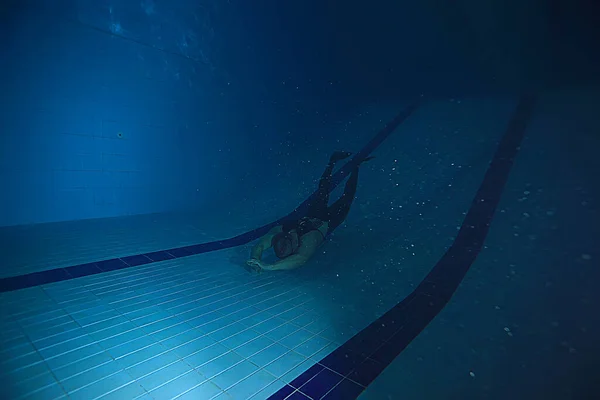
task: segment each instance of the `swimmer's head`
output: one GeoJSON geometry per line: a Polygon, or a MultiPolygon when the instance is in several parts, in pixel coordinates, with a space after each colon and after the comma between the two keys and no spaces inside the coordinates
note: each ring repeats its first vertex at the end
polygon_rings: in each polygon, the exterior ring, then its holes
{"type": "Polygon", "coordinates": [[[298,236],[294,231],[285,233],[286,232],[279,233],[273,237],[272,242],[272,246],[277,257],[281,259],[285,258],[293,254],[297,249],[299,247],[298,236]]]}

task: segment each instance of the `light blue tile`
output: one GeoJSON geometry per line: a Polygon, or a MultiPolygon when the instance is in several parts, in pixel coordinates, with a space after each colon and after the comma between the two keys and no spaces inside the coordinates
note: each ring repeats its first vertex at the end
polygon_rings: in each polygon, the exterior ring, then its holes
{"type": "Polygon", "coordinates": [[[245,320],[250,317],[260,312],[259,311],[259,310],[253,307],[247,307],[227,315],[229,317],[246,325],[245,320]]]}
{"type": "MultiPolygon", "coordinates": [[[[132,298],[136,295],[133,290],[125,289],[120,289],[113,292],[113,291],[107,292],[109,291],[104,290],[96,292],[96,296],[106,303],[114,304],[116,309],[116,305],[122,301],[127,300],[132,298]]],[[[110,273],[105,273],[105,279],[111,279],[110,273]]]]}
{"type": "Polygon", "coordinates": [[[135,311],[144,310],[153,306],[149,300],[142,300],[138,298],[134,298],[136,299],[131,299],[114,304],[115,309],[122,314],[128,314],[135,311]]]}
{"type": "Polygon", "coordinates": [[[39,350],[43,350],[49,347],[53,346],[75,339],[87,336],[87,333],[83,329],[79,328],[80,329],[73,329],[65,331],[59,334],[44,338],[34,341],[35,347],[39,350]]]}
{"type": "Polygon", "coordinates": [[[147,393],[145,393],[140,396],[134,397],[131,399],[138,400],[155,400],[154,398],[147,393]]]}
{"type": "Polygon", "coordinates": [[[128,384],[117,389],[102,397],[102,400],[112,400],[133,399],[137,397],[148,393],[140,386],[140,384],[136,382],[132,382],[128,384]]]}
{"type": "Polygon", "coordinates": [[[306,312],[305,310],[299,307],[296,307],[289,309],[278,315],[278,317],[283,319],[287,321],[290,321],[295,319],[305,314],[306,312]]]}
{"type": "Polygon", "coordinates": [[[0,352],[0,360],[5,360],[19,357],[27,354],[32,353],[37,351],[31,343],[25,338],[16,344],[10,347],[4,347],[2,352],[0,352]]]}
{"type": "Polygon", "coordinates": [[[330,342],[330,343],[309,358],[313,359],[312,360],[317,362],[320,361],[331,353],[339,347],[339,345],[330,342]]]}
{"type": "Polygon", "coordinates": [[[242,299],[228,299],[228,305],[222,304],[224,305],[218,309],[220,313],[225,316],[229,316],[244,309],[249,307],[247,297],[242,299]]]}
{"type": "Polygon", "coordinates": [[[88,333],[100,332],[120,325],[124,325],[125,327],[129,326],[133,329],[131,322],[125,317],[120,315],[109,319],[104,319],[100,321],[90,325],[85,326],[84,328],[88,333]]]}
{"type": "Polygon", "coordinates": [[[352,336],[344,330],[339,330],[341,329],[336,327],[332,327],[322,332],[319,335],[332,342],[340,344],[344,343],[352,336]]]}
{"type": "MultiPolygon", "coordinates": [[[[187,357],[204,349],[216,343],[215,339],[208,336],[200,336],[193,340],[178,347],[172,350],[182,358],[187,357]]],[[[200,334],[196,329],[196,331],[199,336],[200,334]]]]}
{"type": "Polygon", "coordinates": [[[52,358],[46,359],[46,361],[49,367],[54,370],[75,363],[79,363],[83,360],[93,356],[97,354],[104,353],[104,350],[99,346],[95,344],[90,344],[92,345],[85,346],[73,351],[68,352],[52,358]]]}
{"type": "MultiPolygon", "coordinates": [[[[7,312],[4,319],[0,321],[0,341],[4,341],[7,338],[11,338],[17,336],[22,336],[22,331],[18,323],[14,320],[12,318],[7,312]]],[[[2,299],[0,296],[0,302],[2,299]]]]}
{"type": "Polygon", "coordinates": [[[239,354],[245,358],[248,358],[275,343],[274,341],[264,336],[259,336],[254,340],[250,341],[239,347],[235,348],[235,352],[239,354]]]}
{"type": "Polygon", "coordinates": [[[241,309],[247,305],[242,302],[244,300],[234,294],[243,289],[239,288],[235,288],[231,290],[224,292],[220,294],[221,299],[218,300],[211,304],[212,305],[216,306],[215,310],[217,310],[221,315],[225,316],[233,312],[241,309]]]}
{"type": "Polygon", "coordinates": [[[292,351],[291,351],[264,367],[266,371],[276,376],[276,377],[280,377],[307,359],[292,351]]]}
{"type": "Polygon", "coordinates": [[[320,305],[319,301],[315,298],[313,297],[309,297],[311,298],[304,298],[307,300],[301,304],[300,307],[306,310],[311,312],[320,306],[320,305]]]}
{"type": "Polygon", "coordinates": [[[247,399],[258,393],[271,384],[277,379],[274,376],[263,370],[259,370],[252,374],[228,389],[227,391],[233,399],[247,399]]]}
{"type": "Polygon", "coordinates": [[[283,387],[285,386],[285,383],[279,380],[275,380],[269,385],[253,396],[248,400],[266,400],[283,387]]]}
{"type": "MultiPolygon", "coordinates": [[[[126,342],[121,344],[114,347],[108,348],[106,350],[113,358],[117,359],[124,356],[146,347],[150,346],[156,343],[146,336],[142,336],[126,342]]],[[[104,341],[99,343],[104,347],[108,341],[104,341]]],[[[116,338],[108,343],[117,343],[116,338]]],[[[127,333],[118,337],[124,336],[125,337],[131,333],[127,333]]],[[[126,340],[126,338],[122,338],[126,340]]]]}
{"type": "MultiPolygon", "coordinates": [[[[178,377],[188,373],[194,370],[187,364],[181,361],[177,361],[151,374],[137,380],[146,390],[150,392],[155,389],[178,377]]],[[[153,397],[154,394],[150,393],[153,397]]]]}
{"type": "Polygon", "coordinates": [[[206,381],[207,380],[195,371],[192,371],[173,380],[165,384],[150,392],[151,396],[157,399],[170,399],[179,395],[197,386],[206,381]]]}
{"type": "Polygon", "coordinates": [[[156,298],[153,303],[152,299],[148,302],[154,305],[159,306],[164,310],[168,311],[171,315],[176,314],[177,313],[172,311],[177,307],[185,305],[190,303],[194,299],[190,295],[192,291],[189,286],[194,284],[190,282],[188,283],[178,285],[176,293],[170,293],[163,296],[163,295],[157,298],[159,303],[156,303],[156,298]]]}
{"type": "Polygon", "coordinates": [[[116,311],[106,306],[101,306],[92,311],[81,313],[74,318],[82,327],[84,327],[92,325],[117,318],[124,318],[116,311]]]}
{"type": "Polygon", "coordinates": [[[308,331],[303,329],[299,329],[291,334],[279,340],[279,344],[280,343],[289,348],[292,349],[302,344],[315,335],[308,331]]]}
{"type": "Polygon", "coordinates": [[[184,361],[191,365],[192,367],[197,368],[229,352],[229,349],[219,343],[216,343],[208,347],[185,358],[184,361]]]}
{"type": "Polygon", "coordinates": [[[226,392],[221,392],[221,393],[210,399],[211,400],[237,400],[232,397],[226,392]]]}
{"type": "Polygon", "coordinates": [[[280,379],[288,384],[292,381],[315,364],[317,362],[309,359],[304,361],[283,375],[280,379]]]}
{"type": "Polygon", "coordinates": [[[57,307],[53,300],[49,299],[43,303],[37,303],[25,302],[10,306],[5,306],[10,308],[10,310],[14,319],[24,331],[28,333],[39,330],[43,330],[57,326],[47,315],[50,316],[57,311],[57,307]]]}
{"type": "Polygon", "coordinates": [[[153,357],[155,357],[163,353],[167,352],[167,349],[163,346],[157,343],[153,344],[122,357],[117,360],[118,364],[124,369],[135,365],[143,362],[153,357]]]}
{"type": "Polygon", "coordinates": [[[276,301],[270,300],[269,303],[273,303],[265,310],[280,317],[280,315],[294,307],[294,304],[291,302],[287,302],[279,303],[279,301],[276,301]]]}
{"type": "Polygon", "coordinates": [[[41,362],[32,364],[26,367],[11,371],[7,371],[0,368],[0,382],[11,382],[16,383],[41,375],[45,374],[49,372],[48,368],[45,363],[41,362]]]}
{"type": "Polygon", "coordinates": [[[149,359],[141,363],[131,367],[126,370],[134,379],[139,379],[156,371],[180,360],[180,357],[173,352],[174,351],[170,351],[165,353],[149,359]]]}
{"type": "Polygon", "coordinates": [[[201,290],[196,294],[199,298],[196,302],[199,308],[213,311],[217,309],[219,306],[214,304],[223,296],[226,295],[227,289],[231,287],[235,283],[230,283],[226,285],[221,285],[218,287],[202,290],[201,290]]]}
{"type": "Polygon", "coordinates": [[[191,318],[196,317],[205,313],[205,311],[200,309],[196,302],[190,301],[189,297],[180,299],[180,301],[176,301],[171,304],[165,308],[168,312],[175,316],[182,318],[191,318]]]}
{"type": "MultiPolygon", "coordinates": [[[[236,324],[235,328],[240,329],[239,331],[230,336],[221,339],[221,343],[230,348],[233,349],[242,345],[256,338],[261,334],[253,330],[247,328],[240,324],[236,324]]],[[[217,338],[220,331],[212,334],[210,335],[217,338]]]]}
{"type": "MultiPolygon", "coordinates": [[[[265,334],[272,331],[277,328],[285,324],[285,321],[276,317],[272,317],[272,318],[260,321],[256,324],[251,326],[253,330],[255,330],[261,334],[265,334]]],[[[265,317],[264,313],[262,316],[265,317]]]]}
{"type": "Polygon", "coordinates": [[[225,390],[244,379],[258,370],[257,366],[247,361],[242,361],[227,370],[216,376],[211,379],[217,386],[225,390]]]}
{"type": "Polygon", "coordinates": [[[67,399],[66,395],[62,388],[58,384],[54,383],[30,394],[23,398],[23,400],[48,400],[67,399]]]}
{"type": "MultiPolygon", "coordinates": [[[[179,323],[176,325],[174,325],[162,330],[156,331],[150,334],[150,335],[154,340],[161,341],[174,337],[187,331],[191,331],[193,328],[189,325],[185,323],[179,323]]],[[[143,327],[142,330],[147,331],[143,327]]]]}
{"type": "Polygon", "coordinates": [[[112,305],[121,312],[125,312],[130,311],[142,309],[152,306],[150,302],[151,298],[143,296],[138,296],[125,300],[121,301],[112,305]]]}
{"type": "Polygon", "coordinates": [[[219,341],[223,340],[241,332],[249,328],[237,322],[234,322],[230,324],[216,330],[210,333],[212,337],[219,341]]]}
{"type": "Polygon", "coordinates": [[[44,361],[41,356],[38,352],[28,352],[19,357],[2,360],[0,363],[0,371],[8,372],[16,370],[21,368],[25,368],[44,361]]]}
{"type": "Polygon", "coordinates": [[[271,290],[265,291],[257,296],[253,299],[253,305],[258,308],[262,307],[264,303],[265,304],[274,305],[272,304],[277,304],[278,301],[284,301],[288,298],[284,297],[287,290],[287,288],[281,285],[275,285],[271,290]]]}
{"type": "Polygon", "coordinates": [[[160,319],[159,317],[164,318],[168,316],[162,309],[156,306],[152,306],[147,308],[141,309],[136,309],[131,312],[123,313],[124,316],[138,326],[142,325],[148,322],[151,322],[155,320],[160,319]]]}
{"type": "Polygon", "coordinates": [[[248,327],[254,326],[272,318],[272,315],[264,311],[258,309],[252,306],[253,313],[245,318],[239,320],[239,322],[243,324],[248,327]]]}
{"type": "Polygon", "coordinates": [[[244,359],[237,354],[232,352],[228,352],[221,356],[212,360],[196,369],[204,376],[209,379],[238,363],[244,359]]]}
{"type": "Polygon", "coordinates": [[[128,314],[127,317],[131,319],[133,323],[141,327],[146,326],[150,324],[155,323],[158,321],[164,321],[166,320],[171,321],[171,325],[177,323],[172,317],[172,315],[166,312],[160,308],[156,307],[160,311],[150,314],[145,314],[138,318],[134,319],[130,316],[133,314],[128,314]]]}
{"type": "Polygon", "coordinates": [[[289,351],[289,349],[282,345],[276,343],[266,348],[253,356],[250,357],[249,360],[260,367],[265,366],[283,355],[289,351]]]}
{"type": "Polygon", "coordinates": [[[300,329],[295,325],[288,323],[285,324],[280,326],[269,332],[265,333],[265,336],[275,341],[279,341],[285,337],[290,335],[300,329]]]}
{"type": "Polygon", "coordinates": [[[8,386],[12,388],[11,392],[12,392],[14,398],[21,396],[25,396],[29,394],[43,389],[49,386],[58,384],[50,372],[47,372],[38,376],[18,382],[9,382],[8,386]]]}
{"type": "Polygon", "coordinates": [[[210,399],[224,392],[213,383],[209,381],[205,381],[205,382],[191,390],[187,392],[180,397],[177,398],[177,400],[188,400],[210,399]]]}
{"type": "Polygon", "coordinates": [[[24,329],[30,339],[34,342],[56,335],[73,330],[77,330],[81,329],[79,325],[74,321],[71,321],[61,325],[57,326],[53,326],[41,329],[24,329]]]}
{"type": "Polygon", "coordinates": [[[101,352],[90,357],[82,359],[74,363],[66,365],[59,363],[64,366],[58,368],[54,368],[52,363],[55,359],[47,360],[48,364],[57,378],[61,381],[95,368],[103,364],[110,363],[108,362],[114,363],[114,360],[109,355],[104,352],[101,352]]]}
{"type": "Polygon", "coordinates": [[[121,372],[122,370],[116,362],[110,361],[94,368],[73,376],[60,382],[61,384],[69,394],[87,386],[96,384],[96,383],[101,381],[108,376],[121,372]]]}
{"type": "Polygon", "coordinates": [[[46,330],[69,324],[73,322],[73,319],[61,309],[52,309],[42,314],[37,314],[33,315],[29,318],[20,320],[20,323],[24,331],[29,333],[42,332],[46,330]]]}
{"type": "Polygon", "coordinates": [[[66,353],[77,350],[85,346],[94,345],[94,340],[90,336],[86,335],[76,338],[53,346],[41,349],[38,352],[46,359],[62,355],[66,355],[66,353]]]}
{"type": "Polygon", "coordinates": [[[10,310],[11,318],[18,323],[19,326],[23,329],[33,325],[45,323],[47,321],[46,314],[50,315],[58,309],[54,301],[48,298],[41,301],[35,301],[24,298],[23,299],[11,304],[9,303],[5,304],[5,309],[10,310]]]}
{"type": "Polygon", "coordinates": [[[314,322],[319,319],[319,315],[313,312],[304,312],[303,314],[291,320],[290,322],[301,327],[304,327],[314,322]]]}
{"type": "Polygon", "coordinates": [[[141,326],[141,329],[148,334],[153,334],[160,331],[171,328],[178,325],[190,326],[180,322],[174,317],[170,317],[165,319],[152,322],[146,325],[141,326]]]}
{"type": "Polygon", "coordinates": [[[128,322],[121,324],[117,324],[106,329],[96,331],[93,329],[86,329],[90,336],[94,338],[97,341],[101,341],[129,332],[138,330],[139,334],[143,333],[137,329],[139,328],[133,324],[128,322]]]}
{"type": "Polygon", "coordinates": [[[310,357],[324,348],[331,343],[331,342],[317,335],[315,335],[306,341],[295,348],[294,347],[294,351],[306,357],[310,357]]]}
{"type": "Polygon", "coordinates": [[[65,305],[76,303],[83,303],[95,300],[96,296],[90,292],[85,291],[83,292],[75,292],[65,293],[58,295],[51,296],[60,306],[65,305]]]}
{"type": "Polygon", "coordinates": [[[210,321],[207,320],[206,315],[200,318],[204,321],[200,324],[198,319],[188,322],[193,326],[199,327],[203,332],[211,333],[232,324],[236,322],[228,317],[222,317],[219,313],[215,312],[210,317],[210,321]]]}
{"type": "Polygon", "coordinates": [[[319,319],[317,319],[310,323],[304,326],[304,329],[308,330],[316,334],[320,334],[322,332],[331,328],[332,328],[332,326],[328,321],[323,318],[319,319]]]}
{"type": "Polygon", "coordinates": [[[77,320],[78,316],[85,316],[89,312],[94,312],[95,308],[98,307],[102,310],[108,308],[108,305],[98,298],[94,298],[96,299],[81,303],[66,305],[63,308],[65,312],[72,316],[73,319],[77,320]]]}
{"type": "Polygon", "coordinates": [[[5,338],[0,339],[0,349],[3,349],[2,353],[21,346],[27,345],[31,345],[30,340],[26,337],[19,331],[12,334],[6,334],[5,338]]]}
{"type": "Polygon", "coordinates": [[[96,381],[90,385],[73,392],[67,389],[69,397],[73,400],[85,400],[94,399],[131,383],[133,383],[131,377],[122,371],[98,381],[96,381]]]}
{"type": "Polygon", "coordinates": [[[52,321],[61,317],[67,316],[67,314],[61,307],[57,307],[56,302],[50,299],[46,299],[43,303],[39,303],[39,308],[27,306],[25,302],[17,304],[12,307],[8,306],[14,313],[15,320],[19,322],[20,326],[26,328],[32,325],[48,322],[53,325],[57,325],[52,321]]]}
{"type": "Polygon", "coordinates": [[[186,331],[179,334],[163,341],[162,340],[162,344],[169,348],[173,349],[180,346],[197,339],[205,335],[196,329],[191,329],[193,330],[186,331]]]}

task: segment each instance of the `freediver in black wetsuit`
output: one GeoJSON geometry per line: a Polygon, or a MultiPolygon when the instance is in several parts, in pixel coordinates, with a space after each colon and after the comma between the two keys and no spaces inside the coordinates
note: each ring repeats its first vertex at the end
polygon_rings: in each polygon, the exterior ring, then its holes
{"type": "MultiPolygon", "coordinates": [[[[320,179],[316,197],[309,205],[307,215],[301,219],[284,223],[273,228],[254,246],[251,252],[251,258],[245,263],[258,272],[265,270],[288,270],[296,268],[304,264],[309,258],[313,256],[317,249],[325,240],[326,236],[334,230],[344,221],[347,216],[355,196],[358,180],[359,165],[355,167],[347,181],[342,196],[329,207],[330,186],[332,173],[335,163],[349,157],[352,153],[341,151],[333,153],[320,179]],[[271,265],[261,261],[263,251],[272,247],[279,260],[271,265]]],[[[374,157],[367,157],[361,163],[369,160],[374,157]]]]}

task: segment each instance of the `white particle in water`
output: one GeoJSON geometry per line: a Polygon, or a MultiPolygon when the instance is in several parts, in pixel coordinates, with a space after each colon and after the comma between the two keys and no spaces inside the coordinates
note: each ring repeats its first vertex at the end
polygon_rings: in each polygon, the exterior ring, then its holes
{"type": "Polygon", "coordinates": [[[471,377],[475,377],[475,376],[474,372],[470,371],[469,374],[471,377]]]}

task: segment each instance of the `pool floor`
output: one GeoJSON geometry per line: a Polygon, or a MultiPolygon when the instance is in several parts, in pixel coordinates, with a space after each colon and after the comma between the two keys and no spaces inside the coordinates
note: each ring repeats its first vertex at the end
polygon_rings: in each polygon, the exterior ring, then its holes
{"type": "Polygon", "coordinates": [[[313,299],[302,287],[302,283],[286,275],[261,274],[253,275],[236,265],[222,261],[222,255],[204,254],[115,271],[0,294],[4,317],[1,332],[3,355],[0,365],[2,380],[11,398],[70,399],[147,398],[203,398],[265,399],[340,345],[326,334],[332,323],[320,313],[313,299]]]}

